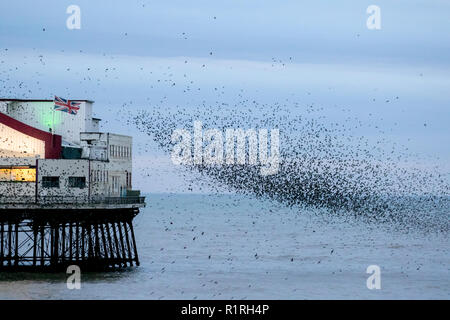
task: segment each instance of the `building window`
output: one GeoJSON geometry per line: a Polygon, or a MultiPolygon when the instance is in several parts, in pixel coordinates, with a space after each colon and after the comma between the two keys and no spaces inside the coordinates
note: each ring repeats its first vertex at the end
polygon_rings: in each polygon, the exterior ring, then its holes
{"type": "Polygon", "coordinates": [[[0,168],[0,181],[11,182],[35,182],[36,180],[36,170],[35,168],[21,167],[11,167],[9,168],[0,168]]]}
{"type": "Polygon", "coordinates": [[[130,190],[132,182],[131,181],[131,173],[127,172],[126,173],[126,184],[127,188],[129,188],[130,190]]]}
{"type": "Polygon", "coordinates": [[[72,188],[80,188],[82,189],[86,187],[86,178],[84,177],[69,177],[69,187],[72,188]]]}
{"type": "Polygon", "coordinates": [[[42,179],[42,183],[44,188],[59,188],[60,186],[60,181],[59,177],[51,176],[44,176],[42,179]]]}
{"type": "Polygon", "coordinates": [[[116,176],[112,176],[112,192],[114,193],[118,193],[119,191],[119,177],[116,176]]]}
{"type": "Polygon", "coordinates": [[[99,170],[92,170],[91,173],[91,181],[94,182],[100,182],[102,181],[101,176],[101,171],[99,170]]]}

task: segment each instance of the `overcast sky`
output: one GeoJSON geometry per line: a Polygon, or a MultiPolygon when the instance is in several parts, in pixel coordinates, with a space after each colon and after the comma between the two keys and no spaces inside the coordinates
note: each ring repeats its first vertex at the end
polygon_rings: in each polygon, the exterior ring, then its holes
{"type": "Polygon", "coordinates": [[[117,113],[124,104],[133,108],[170,107],[178,105],[189,107],[217,101],[230,102],[241,92],[248,98],[268,103],[289,99],[302,103],[322,106],[333,115],[333,107],[346,107],[356,116],[365,119],[369,113],[376,115],[390,131],[390,138],[428,156],[439,166],[450,162],[450,131],[448,123],[450,116],[450,1],[443,0],[335,1],[264,1],[260,0],[156,1],[14,1],[0,2],[0,97],[50,99],[56,94],[67,98],[90,99],[95,101],[96,115],[103,119],[103,130],[131,134],[135,137],[135,184],[146,191],[184,191],[185,187],[167,157],[151,147],[137,152],[148,138],[126,125],[117,113]],[[66,27],[67,7],[74,4],[81,8],[81,30],[70,30],[66,27]],[[368,30],[366,8],[373,3],[381,8],[381,30],[368,30]],[[187,93],[183,90],[189,85],[197,90],[187,93]],[[148,183],[149,179],[159,179],[160,183],[148,183]],[[222,88],[219,96],[215,89],[222,88]]]}

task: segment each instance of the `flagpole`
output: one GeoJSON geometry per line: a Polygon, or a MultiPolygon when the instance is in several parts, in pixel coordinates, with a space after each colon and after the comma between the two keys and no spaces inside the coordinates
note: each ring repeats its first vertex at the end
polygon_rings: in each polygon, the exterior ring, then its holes
{"type": "Polygon", "coordinates": [[[54,100],[54,104],[52,110],[52,136],[54,133],[54,116],[55,112],[54,114],[55,108],[55,98],[54,100]]]}
{"type": "Polygon", "coordinates": [[[55,98],[54,100],[54,104],[52,110],[52,149],[54,146],[54,117],[55,111],[54,113],[55,109],[55,98]]]}

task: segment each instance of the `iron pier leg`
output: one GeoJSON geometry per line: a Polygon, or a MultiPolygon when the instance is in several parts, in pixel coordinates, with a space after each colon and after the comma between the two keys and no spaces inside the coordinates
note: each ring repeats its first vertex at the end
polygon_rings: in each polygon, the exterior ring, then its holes
{"type": "Polygon", "coordinates": [[[110,264],[113,268],[114,266],[114,259],[115,257],[113,248],[113,244],[110,231],[110,227],[108,222],[107,221],[105,225],[106,227],[107,235],[109,247],[109,255],[111,263],[110,264]]]}
{"type": "Polygon", "coordinates": [[[4,257],[4,223],[5,222],[1,221],[0,230],[1,238],[1,242],[0,247],[1,245],[0,252],[0,268],[3,267],[4,257]]]}
{"type": "Polygon", "coordinates": [[[43,222],[40,227],[41,239],[41,267],[44,267],[45,265],[45,257],[44,259],[45,253],[45,232],[44,225],[45,227],[45,222],[43,222]]]}
{"type": "Polygon", "coordinates": [[[19,226],[19,222],[18,220],[15,224],[15,260],[14,265],[17,266],[18,266],[19,260],[19,231],[18,233],[19,226]]]}
{"type": "Polygon", "coordinates": [[[136,265],[138,266],[140,265],[138,255],[136,244],[134,232],[132,222],[130,219],[128,222],[130,229],[132,237],[132,241],[134,250],[135,258],[136,265]]]}
{"type": "Polygon", "coordinates": [[[115,224],[113,221],[111,224],[113,230],[113,234],[115,245],[116,251],[117,263],[119,266],[120,268],[121,264],[121,258],[119,246],[115,225],[115,224]]]}
{"type": "Polygon", "coordinates": [[[89,222],[87,226],[88,238],[88,259],[90,260],[92,258],[93,254],[92,235],[92,230],[90,222],[89,222]]]}
{"type": "Polygon", "coordinates": [[[85,259],[85,227],[83,223],[81,226],[81,260],[84,261],[85,259]]]}
{"type": "Polygon", "coordinates": [[[126,221],[123,221],[122,223],[124,230],[126,238],[127,250],[128,254],[128,258],[130,262],[130,266],[133,266],[133,261],[132,257],[130,241],[128,231],[129,233],[126,221]]]}
{"type": "Polygon", "coordinates": [[[11,222],[8,222],[8,264],[9,268],[11,266],[12,258],[12,226],[11,222]]]}
{"type": "Polygon", "coordinates": [[[33,223],[33,267],[36,267],[37,261],[37,254],[38,230],[38,225],[37,223],[33,223]]]}
{"type": "Polygon", "coordinates": [[[96,259],[99,259],[100,257],[100,248],[98,232],[98,226],[97,222],[94,222],[94,228],[95,238],[94,255],[96,259]]]}
{"type": "Polygon", "coordinates": [[[63,263],[65,259],[66,249],[65,251],[66,234],[65,230],[66,226],[66,222],[62,222],[61,227],[62,227],[61,231],[62,235],[61,244],[61,260],[63,263]]]}
{"type": "Polygon", "coordinates": [[[69,259],[70,263],[73,263],[73,230],[72,221],[69,221],[69,259]]]}
{"type": "Polygon", "coordinates": [[[56,267],[59,257],[59,224],[54,224],[53,227],[54,236],[53,247],[54,252],[53,253],[52,262],[52,266],[55,267],[56,267]]]}
{"type": "Polygon", "coordinates": [[[79,259],[80,249],[79,232],[79,223],[77,220],[76,225],[76,238],[75,243],[76,241],[76,248],[75,246],[76,251],[75,256],[76,254],[76,260],[78,263],[79,259]]]}
{"type": "Polygon", "coordinates": [[[103,223],[101,225],[100,223],[101,233],[102,240],[103,246],[104,256],[103,256],[105,260],[108,260],[108,253],[107,248],[105,235],[104,230],[105,227],[103,223]]]}
{"type": "Polygon", "coordinates": [[[125,267],[127,266],[127,264],[126,260],[127,256],[125,251],[124,240],[121,226],[120,221],[120,219],[117,223],[117,225],[119,232],[120,239],[122,251],[122,261],[125,267]]]}

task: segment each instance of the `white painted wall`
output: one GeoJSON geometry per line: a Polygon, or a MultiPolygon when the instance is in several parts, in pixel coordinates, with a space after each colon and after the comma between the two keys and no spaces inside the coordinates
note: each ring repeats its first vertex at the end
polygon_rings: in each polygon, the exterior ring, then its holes
{"type": "Polygon", "coordinates": [[[80,160],[71,160],[49,159],[38,160],[38,175],[37,179],[38,183],[38,192],[39,196],[54,196],[77,197],[88,197],[89,193],[89,160],[82,159],[80,160]],[[44,176],[56,176],[60,177],[60,188],[44,188],[42,180],[44,176]],[[69,176],[80,177],[86,177],[86,186],[84,189],[76,188],[69,188],[69,176]]]}
{"type": "Polygon", "coordinates": [[[83,157],[88,157],[99,160],[99,159],[106,160],[106,165],[104,161],[92,161],[91,170],[92,186],[91,190],[93,194],[108,194],[112,196],[120,196],[125,194],[127,189],[131,189],[130,182],[131,177],[132,167],[132,137],[128,136],[108,133],[82,133],[81,137],[83,149],[83,157]],[[105,172],[108,175],[104,177],[105,172]]]}
{"type": "MultiPolygon", "coordinates": [[[[62,159],[37,159],[37,185],[38,195],[42,197],[48,196],[69,197],[107,196],[120,196],[125,195],[127,189],[131,189],[129,182],[131,171],[131,159],[118,157],[116,154],[110,161],[91,161],[87,159],[78,159],[74,160],[62,159]],[[60,184],[60,188],[43,188],[43,176],[59,177],[60,184]],[[86,177],[86,187],[82,189],[78,188],[69,187],[69,177],[86,177]]],[[[0,182],[0,195],[12,197],[17,196],[35,196],[35,183],[16,182],[10,183],[0,182]]],[[[0,165],[5,166],[22,166],[29,165],[34,166],[36,163],[36,159],[30,158],[0,158],[0,165]]],[[[118,145],[119,140],[112,140],[118,145]]]]}
{"type": "Polygon", "coordinates": [[[110,166],[110,163],[106,161],[91,161],[91,196],[109,196],[110,184],[110,180],[108,175],[108,171],[110,166]]]}
{"type": "Polygon", "coordinates": [[[36,158],[30,158],[32,157],[28,158],[0,158],[0,166],[35,166],[36,164],[36,158]]]}
{"type": "Polygon", "coordinates": [[[38,157],[45,158],[45,145],[44,141],[31,137],[9,127],[3,124],[0,124],[0,157],[38,157]]]}
{"type": "Polygon", "coordinates": [[[110,166],[109,164],[110,188],[110,193],[115,196],[120,196],[122,191],[122,196],[126,189],[131,189],[131,186],[127,186],[127,173],[131,175],[132,169],[132,137],[123,135],[109,134],[108,145],[110,166]]]}
{"type": "Polygon", "coordinates": [[[81,133],[81,146],[83,149],[82,158],[88,158],[92,160],[108,160],[108,133],[81,133]]]}
{"type": "MultiPolygon", "coordinates": [[[[6,197],[11,200],[13,200],[17,198],[22,196],[33,197],[35,196],[35,182],[0,182],[0,198],[2,197],[6,197]]],[[[20,199],[16,200],[20,201],[20,199]]]]}

